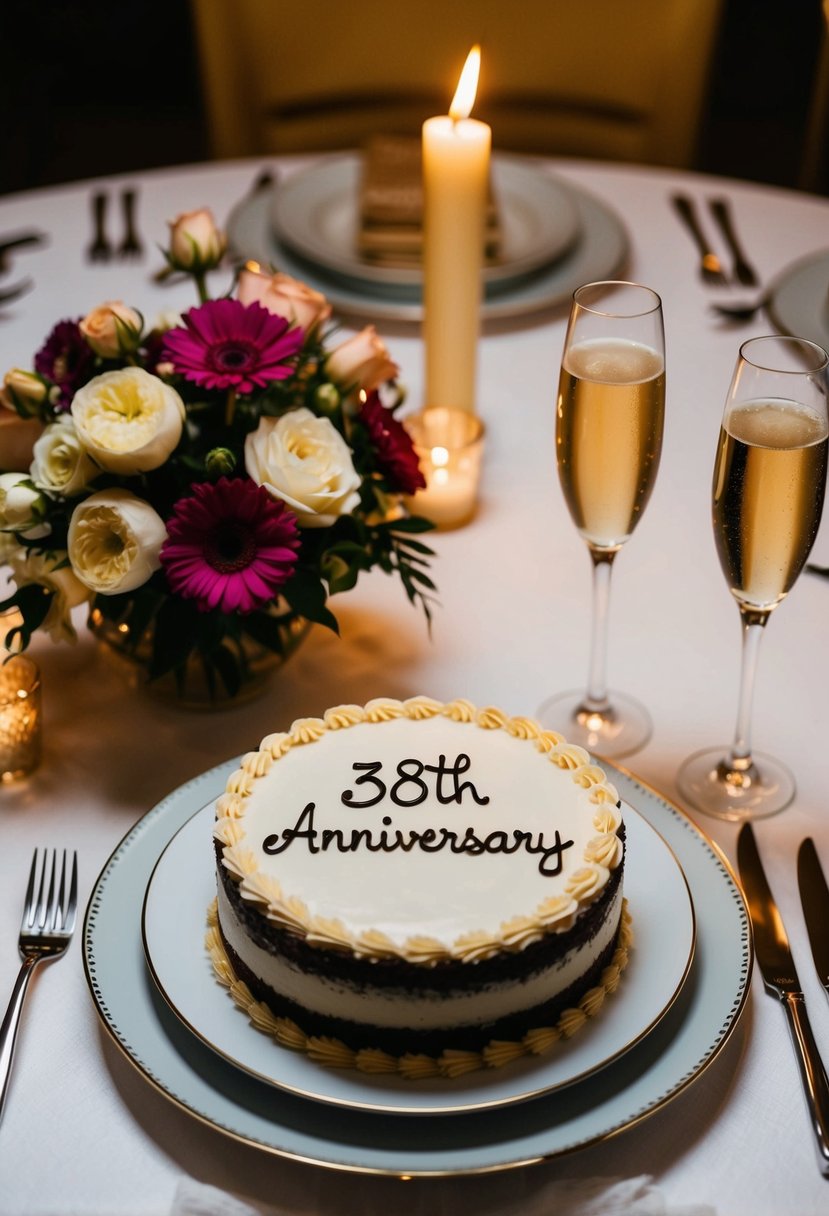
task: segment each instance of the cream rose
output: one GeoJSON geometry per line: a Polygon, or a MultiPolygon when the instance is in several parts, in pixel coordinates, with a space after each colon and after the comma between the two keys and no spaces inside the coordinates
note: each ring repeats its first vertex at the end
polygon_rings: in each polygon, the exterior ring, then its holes
{"type": "Polygon", "coordinates": [[[103,358],[113,359],[136,350],[140,342],[143,326],[143,316],[120,301],[108,301],[92,311],[79,322],[79,329],[94,352],[103,358]]]}
{"type": "Polygon", "coordinates": [[[18,588],[31,584],[39,584],[53,594],[52,602],[42,626],[55,642],[66,641],[75,642],[78,638],[71,619],[71,609],[89,599],[89,590],[75,575],[68,563],[66,553],[47,553],[21,549],[9,559],[13,579],[18,588]]]}
{"type": "Polygon", "coordinates": [[[289,275],[282,273],[267,275],[249,264],[240,273],[237,288],[237,298],[245,305],[257,302],[273,314],[286,318],[294,326],[300,327],[308,333],[319,327],[331,316],[332,307],[324,295],[289,275]]]}
{"type": "Polygon", "coordinates": [[[95,493],[78,505],[71,516],[68,534],[68,551],[72,569],[83,584],[94,592],[110,595],[130,591],[144,584],[160,565],[160,550],[167,537],[164,521],[149,504],[125,489],[114,488],[95,493]]]}
{"type": "Polygon", "coordinates": [[[45,515],[47,504],[45,497],[33,484],[29,474],[12,472],[0,474],[0,529],[6,531],[25,532],[41,523],[45,515]]]}
{"type": "Polygon", "coordinates": [[[358,504],[360,479],[353,466],[350,449],[341,435],[327,418],[319,418],[306,408],[300,408],[277,418],[261,417],[257,430],[248,435],[245,444],[245,464],[248,473],[254,481],[285,502],[296,514],[300,525],[314,527],[331,526],[339,516],[350,513],[358,504]]]}
{"type": "Polygon", "coordinates": [[[82,492],[100,471],[80,442],[73,420],[70,416],[64,416],[58,421],[46,427],[34,446],[30,474],[35,485],[53,496],[73,497],[82,492]]]}
{"type": "Polygon", "coordinates": [[[331,379],[343,390],[358,388],[370,393],[398,375],[399,367],[392,359],[387,348],[372,324],[334,348],[326,360],[326,369],[331,379]]]}
{"type": "Polygon", "coordinates": [[[225,235],[217,226],[211,211],[207,207],[180,214],[170,224],[170,241],[167,255],[170,262],[177,268],[184,271],[202,272],[217,266],[223,257],[227,244],[225,235]]]}
{"type": "Polygon", "coordinates": [[[181,436],[185,413],[184,404],[176,391],[157,377],[139,368],[128,367],[99,375],[77,391],[72,401],[71,412],[80,441],[98,465],[107,471],[129,475],[152,470],[162,465],[177,445],[181,436]]]}

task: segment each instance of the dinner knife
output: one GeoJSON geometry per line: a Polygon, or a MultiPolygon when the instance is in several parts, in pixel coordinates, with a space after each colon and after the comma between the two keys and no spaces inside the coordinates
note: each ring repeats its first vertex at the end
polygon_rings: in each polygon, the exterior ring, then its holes
{"type": "Polygon", "coordinates": [[[740,877],[746,897],[754,934],[755,955],[767,992],[783,1004],[797,1057],[813,1130],[816,1140],[821,1171],[824,1177],[829,1177],[829,1081],[821,1061],[807,1015],[804,997],[797,975],[786,932],[763,869],[751,824],[744,824],[738,837],[737,854],[740,877]]]}
{"type": "Polygon", "coordinates": [[[798,853],[798,881],[800,896],[814,961],[818,976],[825,991],[829,997],[829,889],[813,840],[807,837],[801,844],[798,853]]]}

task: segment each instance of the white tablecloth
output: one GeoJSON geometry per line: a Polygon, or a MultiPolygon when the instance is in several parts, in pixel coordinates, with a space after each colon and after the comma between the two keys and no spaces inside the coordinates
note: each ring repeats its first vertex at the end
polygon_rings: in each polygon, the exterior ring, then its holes
{"type": "MultiPolygon", "coordinates": [[[[78,847],[84,902],[101,867],[129,827],[171,789],[217,762],[253,747],[264,733],[339,702],[424,693],[499,705],[511,713],[531,714],[551,691],[580,686],[586,676],[589,611],[589,559],[570,521],[557,483],[553,445],[553,408],[566,310],[488,331],[480,350],[480,410],[488,429],[481,508],[472,526],[434,538],[440,602],[431,639],[395,581],[373,574],[337,604],[342,639],[317,627],[262,701],[211,717],[195,716],[125,692],[123,680],[85,635],[76,648],[34,644],[44,681],[46,750],[41,768],[31,781],[0,791],[0,1000],[10,988],[17,968],[16,939],[26,872],[34,845],[78,847]]],[[[730,1044],[705,1073],[662,1111],[607,1142],[540,1166],[484,1180],[411,1183],[336,1175],[239,1145],[170,1104],[128,1064],[101,1029],[84,977],[79,932],[67,957],[38,976],[25,1013],[9,1101],[0,1133],[0,1213],[16,1216],[168,1212],[178,1180],[186,1176],[297,1212],[446,1210],[519,1211],[552,1180],[649,1174],[669,1204],[711,1204],[723,1216],[823,1213],[829,1204],[829,1182],[821,1179],[782,1012],[755,981],[745,1015],[730,1044]]],[[[700,198],[724,190],[732,197],[744,241],[766,282],[796,258],[829,244],[829,199],[663,171],[563,162],[554,169],[615,207],[631,235],[630,277],[652,285],[664,298],[669,382],[665,442],[656,490],[637,533],[617,563],[610,626],[610,680],[648,704],[656,727],[648,747],[625,763],[648,783],[675,797],[674,772],[690,751],[731,738],[740,661],[738,614],[720,572],[710,531],[710,473],[722,406],[740,340],[770,330],[763,316],[738,330],[720,327],[706,307],[717,294],[695,276],[693,251],[668,202],[678,185],[700,198]]],[[[826,634],[829,583],[805,575],[769,627],[760,661],[754,742],[784,758],[797,774],[798,798],[785,813],[758,826],[758,840],[794,946],[820,1046],[829,1061],[829,1011],[811,966],[794,877],[796,846],[807,833],[829,854],[825,713],[829,668],[826,634]]],[[[139,264],[87,264],[91,183],[0,199],[0,233],[35,225],[50,234],[50,247],[18,256],[17,267],[35,277],[36,289],[6,310],[0,323],[0,369],[27,364],[55,319],[80,315],[105,299],[124,299],[147,315],[193,303],[188,286],[159,288],[148,277],[161,255],[139,264]]],[[[222,220],[262,166],[242,162],[142,175],[139,214],[145,241],[164,243],[166,219],[207,202],[222,220]]],[[[420,399],[423,353],[416,331],[380,324],[416,404],[420,399]]],[[[700,824],[733,860],[736,829],[699,816],[700,824]]],[[[829,566],[829,524],[824,524],[812,560],[829,566]]]]}

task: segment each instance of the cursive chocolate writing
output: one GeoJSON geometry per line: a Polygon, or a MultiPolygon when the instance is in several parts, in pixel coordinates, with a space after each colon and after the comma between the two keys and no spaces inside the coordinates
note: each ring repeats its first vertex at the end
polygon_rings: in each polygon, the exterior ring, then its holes
{"type": "Polygon", "coordinates": [[[460,753],[453,765],[448,765],[444,754],[439,755],[437,765],[426,764],[414,758],[403,759],[396,766],[397,780],[389,787],[378,775],[382,769],[382,762],[374,761],[353,764],[352,768],[360,774],[355,781],[356,786],[369,786],[363,798],[357,798],[349,788],[342,793],[341,800],[345,806],[354,809],[364,809],[378,804],[388,795],[392,802],[401,807],[411,807],[421,804],[429,795],[429,787],[421,774],[427,772],[436,774],[435,797],[440,804],[460,803],[467,792],[479,806],[490,803],[487,795],[479,795],[472,781],[460,781],[460,777],[472,767],[468,754],[460,753]]]}
{"type": "Polygon", "coordinates": [[[467,827],[463,833],[445,827],[402,830],[394,826],[391,816],[383,816],[383,828],[376,832],[368,828],[318,830],[314,823],[316,804],[310,801],[302,811],[294,826],[266,837],[262,846],[267,855],[281,854],[296,842],[304,841],[309,852],[315,854],[333,849],[341,853],[351,853],[363,848],[371,852],[410,852],[416,848],[428,853],[436,853],[448,848],[452,853],[479,856],[486,854],[512,854],[522,849],[527,853],[539,855],[538,869],[542,875],[552,877],[561,873],[563,852],[575,843],[571,840],[563,841],[558,829],[550,842],[541,831],[536,834],[518,829],[493,831],[484,836],[478,836],[472,826],[467,827]]]}

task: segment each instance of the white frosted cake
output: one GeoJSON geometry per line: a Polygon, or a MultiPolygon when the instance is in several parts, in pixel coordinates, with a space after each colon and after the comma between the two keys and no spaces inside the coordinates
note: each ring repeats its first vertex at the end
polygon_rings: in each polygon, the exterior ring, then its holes
{"type": "Polygon", "coordinates": [[[217,804],[216,839],[218,898],[208,942],[217,972],[258,1028],[328,1064],[417,1076],[447,1075],[544,1051],[579,1027],[617,985],[630,936],[623,898],[624,831],[618,794],[588,754],[532,721],[459,700],[445,703],[418,697],[341,706],[264,739],[258,751],[245,757],[217,804]]]}

